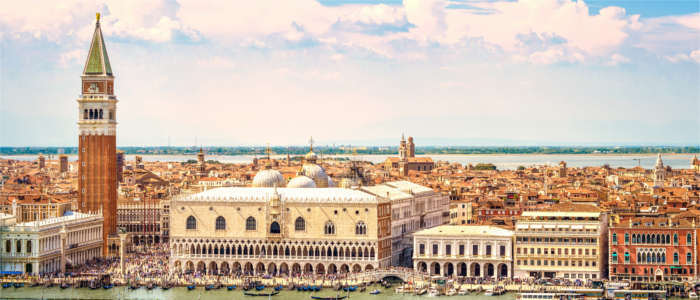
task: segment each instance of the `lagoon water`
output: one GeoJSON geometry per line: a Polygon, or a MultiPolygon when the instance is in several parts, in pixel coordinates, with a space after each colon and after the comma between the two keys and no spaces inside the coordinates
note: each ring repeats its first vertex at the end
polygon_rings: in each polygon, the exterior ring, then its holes
{"type": "MultiPolygon", "coordinates": [[[[656,154],[627,154],[623,155],[609,154],[573,154],[569,155],[555,154],[503,154],[473,155],[426,155],[437,161],[447,161],[453,163],[467,164],[492,163],[500,170],[510,170],[515,169],[519,166],[548,165],[556,165],[561,161],[565,161],[569,167],[584,167],[588,166],[597,167],[607,164],[613,168],[620,167],[631,168],[639,165],[644,168],[649,169],[653,167],[656,161],[656,154]]],[[[675,169],[689,169],[693,154],[668,154],[662,156],[665,165],[670,166],[675,169]]],[[[225,163],[251,163],[255,157],[251,155],[208,155],[205,159],[219,161],[225,163]]],[[[196,159],[196,155],[141,155],[145,161],[183,162],[192,159],[196,159]]],[[[369,161],[373,163],[383,162],[389,155],[360,155],[356,156],[340,155],[327,156],[328,157],[336,157],[349,158],[369,161]]],[[[5,158],[23,160],[36,160],[37,155],[0,155],[0,158],[5,158]]],[[[69,160],[73,161],[77,159],[77,155],[70,155],[69,160]]],[[[126,160],[133,160],[135,155],[127,155],[126,160]]],[[[286,157],[281,155],[277,156],[273,158],[282,159],[286,157]]]]}
{"type": "MultiPolygon", "coordinates": [[[[118,287],[108,290],[99,289],[91,290],[87,288],[73,289],[61,289],[57,287],[48,288],[30,287],[0,289],[0,299],[143,299],[184,300],[210,299],[215,300],[236,300],[240,299],[257,300],[267,300],[267,297],[252,297],[243,295],[243,290],[229,291],[225,288],[217,290],[205,291],[204,287],[199,287],[195,290],[189,291],[184,287],[179,287],[164,291],[160,289],[147,290],[143,288],[136,290],[130,290],[125,287],[118,287]]],[[[395,294],[391,289],[380,288],[383,293],[378,295],[370,295],[366,292],[350,292],[350,299],[359,300],[374,300],[425,299],[430,297],[399,294],[395,294]]],[[[311,300],[310,296],[332,297],[336,296],[336,291],[327,288],[317,293],[290,291],[283,291],[270,299],[278,300],[311,300]]],[[[482,294],[449,297],[449,299],[462,300],[468,299],[473,300],[515,300],[515,294],[511,293],[506,295],[489,297],[482,294]]]]}

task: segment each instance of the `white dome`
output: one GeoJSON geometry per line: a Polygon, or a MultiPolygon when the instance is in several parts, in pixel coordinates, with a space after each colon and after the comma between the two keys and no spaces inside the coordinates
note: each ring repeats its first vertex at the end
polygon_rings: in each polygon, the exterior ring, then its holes
{"type": "Polygon", "coordinates": [[[308,162],[312,162],[312,163],[316,161],[317,160],[317,156],[312,150],[305,155],[305,160],[308,162]]]}
{"type": "Polygon", "coordinates": [[[314,181],[310,178],[306,176],[301,175],[294,178],[290,180],[287,186],[287,187],[292,188],[316,188],[316,185],[314,181]]]}
{"type": "Polygon", "coordinates": [[[279,171],[272,169],[265,169],[258,172],[255,176],[253,180],[252,187],[285,187],[285,179],[279,171]]]}

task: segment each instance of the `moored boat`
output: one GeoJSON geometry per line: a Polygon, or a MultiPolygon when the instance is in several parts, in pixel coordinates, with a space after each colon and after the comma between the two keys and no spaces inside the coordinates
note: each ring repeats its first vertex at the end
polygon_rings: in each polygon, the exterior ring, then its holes
{"type": "Polygon", "coordinates": [[[280,293],[277,291],[273,291],[275,292],[267,293],[260,293],[244,292],[244,295],[249,296],[268,296],[266,297],[274,296],[280,293]]]}
{"type": "Polygon", "coordinates": [[[369,292],[369,294],[374,295],[380,294],[381,293],[379,289],[375,289],[375,290],[369,292]]]}

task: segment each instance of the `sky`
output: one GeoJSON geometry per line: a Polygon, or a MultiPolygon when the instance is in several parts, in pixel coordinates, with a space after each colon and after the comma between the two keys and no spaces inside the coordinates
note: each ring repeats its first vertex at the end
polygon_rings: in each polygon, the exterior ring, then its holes
{"type": "Polygon", "coordinates": [[[403,134],[414,136],[417,145],[687,145],[700,146],[700,8],[697,0],[600,0],[580,1],[558,0],[371,0],[217,1],[195,0],[112,1],[22,1],[0,0],[0,146],[76,146],[80,77],[95,24],[95,12],[102,12],[101,24],[115,80],[118,109],[117,146],[191,146],[304,145],[312,135],[317,144],[394,145],[403,134]]]}

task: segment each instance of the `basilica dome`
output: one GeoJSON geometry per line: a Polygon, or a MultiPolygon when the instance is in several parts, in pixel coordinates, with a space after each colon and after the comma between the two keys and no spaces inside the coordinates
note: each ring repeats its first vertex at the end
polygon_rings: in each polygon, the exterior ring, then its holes
{"type": "Polygon", "coordinates": [[[255,176],[253,180],[252,187],[285,187],[285,179],[279,171],[272,169],[268,166],[266,169],[259,171],[255,176]]]}
{"type": "Polygon", "coordinates": [[[313,179],[310,178],[306,176],[300,175],[290,180],[287,186],[287,187],[292,188],[317,188],[316,184],[313,179]]]}
{"type": "Polygon", "coordinates": [[[322,167],[316,164],[312,163],[305,163],[302,167],[300,174],[310,178],[315,182],[317,187],[328,187],[328,176],[325,171],[322,167]]]}

